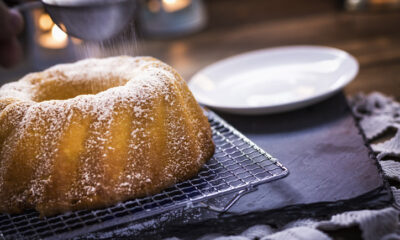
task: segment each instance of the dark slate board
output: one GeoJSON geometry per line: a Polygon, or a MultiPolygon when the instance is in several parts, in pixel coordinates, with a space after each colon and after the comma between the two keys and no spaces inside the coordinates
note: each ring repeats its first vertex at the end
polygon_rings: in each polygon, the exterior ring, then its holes
{"type": "Polygon", "coordinates": [[[369,152],[351,114],[345,98],[341,93],[320,104],[298,111],[283,114],[267,116],[247,117],[221,114],[222,117],[263,149],[279,159],[290,171],[290,176],[282,180],[260,186],[258,191],[253,194],[242,199],[246,204],[240,204],[232,210],[238,213],[250,211],[255,207],[259,210],[264,209],[278,208],[289,205],[302,204],[350,199],[359,196],[383,185],[383,180],[378,171],[376,160],[370,158],[369,152]]]}
{"type": "MultiPolygon", "coordinates": [[[[218,232],[228,234],[236,234],[255,224],[266,223],[276,225],[282,225],[294,219],[309,217],[326,218],[331,214],[344,211],[368,208],[381,208],[391,204],[392,198],[387,183],[383,181],[377,162],[370,154],[369,148],[364,144],[364,140],[357,127],[343,94],[340,93],[323,102],[301,110],[281,114],[257,116],[242,116],[218,113],[219,115],[262,148],[280,160],[290,171],[289,177],[259,186],[257,191],[248,194],[240,199],[231,209],[227,215],[219,216],[204,210],[186,210],[177,214],[173,217],[169,216],[167,221],[155,224],[151,219],[143,229],[137,232],[137,224],[133,223],[115,230],[106,231],[108,236],[119,233],[125,236],[135,236],[139,238],[159,238],[175,236],[187,239],[191,239],[212,232],[218,232]]],[[[104,233],[100,233],[91,237],[99,237],[104,233]]]]}

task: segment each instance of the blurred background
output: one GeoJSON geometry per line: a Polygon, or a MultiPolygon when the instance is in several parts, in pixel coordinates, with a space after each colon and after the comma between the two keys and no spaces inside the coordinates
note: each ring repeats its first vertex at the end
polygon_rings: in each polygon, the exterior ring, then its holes
{"type": "MultiPolygon", "coordinates": [[[[88,57],[100,57],[125,54],[130,55],[149,55],[161,59],[176,68],[186,80],[202,68],[218,60],[247,51],[277,46],[305,44],[330,46],[345,50],[357,58],[361,66],[359,76],[344,90],[349,94],[360,92],[380,91],[389,95],[399,96],[400,82],[400,0],[227,0],[137,0],[134,16],[132,21],[121,34],[112,39],[100,43],[86,42],[76,38],[70,37],[54,24],[48,14],[41,8],[24,11],[25,28],[19,39],[24,47],[25,53],[24,60],[17,66],[11,69],[0,68],[0,85],[17,79],[29,72],[42,70],[57,63],[71,62],[88,57]]],[[[13,7],[25,1],[4,0],[9,7],[13,7]]]]}

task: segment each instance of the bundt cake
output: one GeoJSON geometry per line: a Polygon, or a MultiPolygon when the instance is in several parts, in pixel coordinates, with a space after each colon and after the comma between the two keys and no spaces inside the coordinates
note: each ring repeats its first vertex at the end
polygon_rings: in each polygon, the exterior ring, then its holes
{"type": "Polygon", "coordinates": [[[35,209],[45,216],[73,210],[90,209],[112,205],[118,202],[155,193],[180,181],[193,177],[213,154],[214,148],[210,126],[206,117],[181,77],[173,68],[162,62],[150,57],[132,57],[123,56],[101,59],[88,59],[70,64],[57,65],[42,72],[28,74],[18,81],[4,85],[0,88],[0,213],[18,213],[26,209],[35,209]]]}

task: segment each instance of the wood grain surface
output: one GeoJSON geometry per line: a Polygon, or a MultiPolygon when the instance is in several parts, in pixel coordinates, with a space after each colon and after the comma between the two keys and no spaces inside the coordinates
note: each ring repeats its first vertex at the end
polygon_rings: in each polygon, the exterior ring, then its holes
{"type": "Polygon", "coordinates": [[[245,24],[241,24],[235,27],[210,28],[202,32],[182,39],[156,40],[147,39],[141,42],[139,47],[141,55],[150,55],[160,58],[173,66],[188,80],[193,74],[209,64],[227,57],[248,51],[285,45],[323,45],[343,49],[356,57],[360,64],[360,72],[354,81],[345,88],[345,92],[350,95],[360,92],[366,92],[379,91],[400,99],[400,12],[396,11],[378,12],[364,12],[352,13],[341,11],[333,11],[325,13],[316,13],[294,18],[272,19],[245,24]]]}

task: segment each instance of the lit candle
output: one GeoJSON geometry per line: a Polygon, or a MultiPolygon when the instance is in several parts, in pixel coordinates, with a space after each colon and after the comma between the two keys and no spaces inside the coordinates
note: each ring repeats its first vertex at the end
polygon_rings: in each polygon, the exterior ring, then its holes
{"type": "Polygon", "coordinates": [[[68,39],[67,34],[62,31],[57,25],[53,25],[50,32],[44,33],[40,35],[38,41],[41,46],[46,48],[53,49],[58,49],[65,48],[68,44],[68,39]]]}
{"type": "Polygon", "coordinates": [[[38,20],[38,22],[39,28],[43,31],[49,31],[53,25],[54,24],[52,20],[48,14],[41,14],[38,20]]]}
{"type": "Polygon", "coordinates": [[[191,1],[192,0],[162,0],[162,5],[165,11],[168,12],[175,12],[183,9],[190,5],[191,1]]]}

